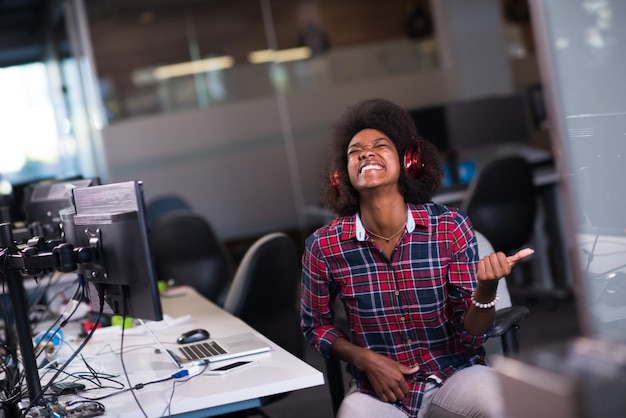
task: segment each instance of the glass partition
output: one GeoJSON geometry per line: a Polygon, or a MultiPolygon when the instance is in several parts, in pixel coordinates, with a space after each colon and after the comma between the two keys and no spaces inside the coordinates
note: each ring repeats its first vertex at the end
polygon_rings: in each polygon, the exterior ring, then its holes
{"type": "Polygon", "coordinates": [[[403,0],[371,1],[294,0],[170,1],[113,1],[85,0],[86,8],[101,91],[110,121],[150,114],[205,107],[275,95],[276,91],[287,94],[309,89],[329,88],[335,85],[384,76],[408,74],[437,68],[436,45],[428,1],[407,2],[403,0]]]}
{"type": "Polygon", "coordinates": [[[623,75],[626,71],[626,29],[623,24],[626,18],[626,3],[619,0],[533,0],[532,6],[535,31],[541,51],[543,77],[548,88],[550,122],[563,185],[563,211],[566,237],[575,277],[582,323],[588,337],[626,342],[626,218],[624,212],[626,197],[623,186],[626,181],[626,87],[623,82],[623,75]]]}

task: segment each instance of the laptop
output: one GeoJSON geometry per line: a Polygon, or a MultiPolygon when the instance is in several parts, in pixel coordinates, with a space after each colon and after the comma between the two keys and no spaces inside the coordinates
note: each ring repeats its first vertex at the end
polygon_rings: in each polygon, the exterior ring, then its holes
{"type": "Polygon", "coordinates": [[[175,352],[166,348],[145,322],[140,321],[148,332],[152,337],[163,352],[167,354],[172,361],[178,368],[182,368],[186,365],[207,362],[212,363],[270,351],[271,348],[268,343],[251,333],[243,333],[217,339],[212,339],[205,341],[191,343],[179,346],[175,352]]]}

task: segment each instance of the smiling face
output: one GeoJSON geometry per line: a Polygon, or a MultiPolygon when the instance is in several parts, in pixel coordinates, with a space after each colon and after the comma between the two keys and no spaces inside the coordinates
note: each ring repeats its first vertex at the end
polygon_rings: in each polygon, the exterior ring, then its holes
{"type": "Polygon", "coordinates": [[[350,142],[347,149],[348,163],[348,172],[351,184],[360,193],[365,190],[377,188],[391,185],[396,187],[400,173],[400,168],[398,152],[393,142],[383,133],[374,129],[363,129],[354,136],[350,142]]]}

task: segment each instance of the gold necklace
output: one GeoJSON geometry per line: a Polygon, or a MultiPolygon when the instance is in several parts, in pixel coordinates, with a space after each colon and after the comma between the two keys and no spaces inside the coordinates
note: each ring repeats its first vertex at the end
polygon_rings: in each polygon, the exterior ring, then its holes
{"type": "Polygon", "coordinates": [[[371,231],[366,227],[363,224],[364,229],[371,235],[378,238],[385,240],[387,244],[388,242],[389,244],[390,240],[405,230],[406,226],[406,221],[401,228],[401,229],[396,232],[390,236],[389,237],[385,237],[377,234],[371,231]]]}

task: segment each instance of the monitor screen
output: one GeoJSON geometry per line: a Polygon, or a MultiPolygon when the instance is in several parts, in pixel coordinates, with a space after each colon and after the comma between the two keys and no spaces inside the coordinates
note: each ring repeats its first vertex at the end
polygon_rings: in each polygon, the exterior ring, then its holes
{"type": "Polygon", "coordinates": [[[446,114],[446,108],[443,104],[439,106],[432,106],[410,110],[409,112],[413,118],[419,135],[424,139],[434,144],[440,152],[444,153],[449,150],[448,130],[446,114]]]}
{"type": "Polygon", "coordinates": [[[504,95],[454,102],[446,105],[446,117],[447,121],[449,146],[456,151],[461,151],[507,144],[528,142],[530,138],[529,120],[524,99],[521,95],[504,95]]]}
{"type": "Polygon", "coordinates": [[[21,183],[8,183],[11,187],[7,190],[0,191],[0,197],[3,206],[2,221],[4,222],[16,224],[25,222],[26,218],[25,206],[27,194],[31,191],[33,184],[39,183],[50,182],[54,181],[54,179],[47,178],[29,182],[21,183]]]}
{"type": "Polygon", "coordinates": [[[149,320],[163,320],[162,311],[149,243],[142,183],[137,181],[131,181],[74,189],[75,212],[65,223],[72,223],[71,233],[66,233],[66,241],[77,247],[96,247],[97,258],[94,262],[81,264],[85,278],[90,284],[90,297],[94,310],[99,310],[99,295],[104,295],[104,312],[112,314],[149,320]]]}
{"type": "Polygon", "coordinates": [[[87,179],[79,179],[68,181],[60,181],[36,183],[31,185],[25,190],[26,196],[24,205],[27,225],[32,236],[41,236],[47,239],[58,239],[62,238],[62,230],[60,213],[64,210],[69,210],[73,207],[72,200],[72,189],[87,187],[100,184],[99,178],[89,178],[87,179]]]}

